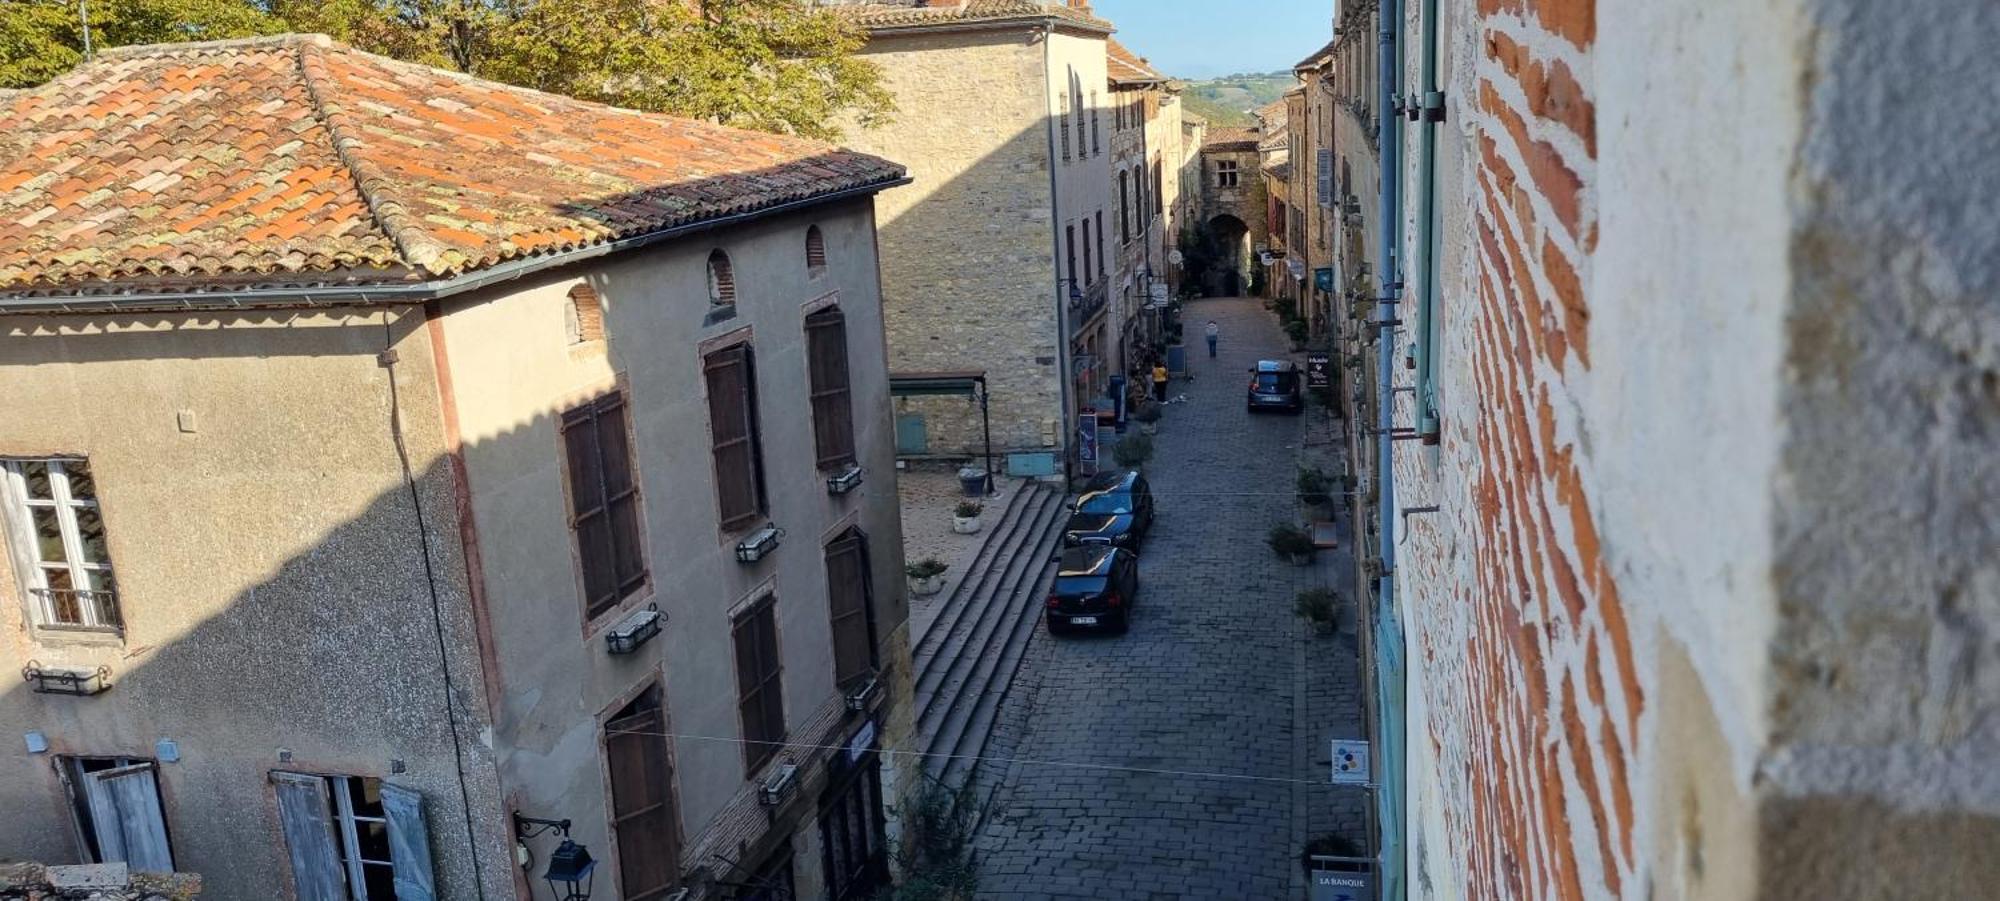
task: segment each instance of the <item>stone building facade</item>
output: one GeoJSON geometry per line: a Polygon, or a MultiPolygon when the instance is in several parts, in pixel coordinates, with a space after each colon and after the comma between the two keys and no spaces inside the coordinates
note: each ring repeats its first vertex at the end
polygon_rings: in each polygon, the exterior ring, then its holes
{"type": "Polygon", "coordinates": [[[1263,158],[1260,146],[1263,137],[1257,128],[1209,128],[1200,147],[1199,161],[1202,190],[1200,218],[1222,248],[1222,257],[1200,289],[1211,295],[1234,296],[1249,292],[1258,251],[1269,248],[1268,205],[1261,169],[1263,158]]]}
{"type": "Polygon", "coordinates": [[[0,175],[0,652],[30,675],[0,693],[0,729],[20,740],[0,761],[0,847],[9,856],[198,872],[214,898],[529,897],[560,837],[518,818],[556,820],[599,861],[593,898],[734,897],[753,884],[815,897],[867,893],[887,875],[888,807],[910,782],[881,758],[911,732],[909,655],[872,195],[904,179],[894,163],[822,144],[619,110],[367,55],[314,35],[109,50],[49,84],[1,100],[0,175]]]}
{"type": "Polygon", "coordinates": [[[1135,375],[1140,350],[1161,339],[1159,312],[1147,306],[1156,289],[1163,297],[1166,291],[1171,228],[1170,213],[1179,197],[1179,166],[1170,164],[1181,155],[1180,105],[1175,84],[1114,39],[1108,43],[1109,78],[1113,111],[1113,177],[1116,181],[1117,224],[1112,231],[1117,240],[1113,289],[1113,320],[1122,331],[1121,354],[1116,371],[1135,375]]]}
{"type": "Polygon", "coordinates": [[[2000,230],[1991,223],[2000,192],[1989,141],[1963,130],[1933,132],[1915,166],[1903,138],[1939,122],[1994,121],[2000,99],[1961,75],[2000,35],[2000,11],[1975,0],[1894,9],[1861,0],[1793,0],[1725,8],[1694,0],[1644,4],[1583,0],[1448,1],[1385,7],[1402,51],[1393,96],[1442,95],[1442,117],[1373,111],[1375,3],[1345,3],[1332,67],[1347,113],[1334,135],[1365,211],[1378,199],[1368,152],[1386,146],[1402,182],[1400,217],[1349,229],[1349,259],[1376,261],[1372,240],[1395,241],[1400,270],[1371,289],[1398,299],[1386,373],[1363,341],[1366,378],[1389,377],[1395,430],[1356,448],[1359,460],[1393,459],[1393,486],[1366,484],[1361,499],[1377,534],[1362,551],[1377,637],[1379,739],[1389,763],[1384,858],[1406,880],[1390,896],[1584,898],[1977,897],[1995,881],[2000,790],[1983,762],[2000,750],[1991,627],[2000,619],[2000,438],[1991,427],[2000,354],[2000,230]],[[1369,141],[1370,120],[1395,132],[1369,141]]]}
{"type": "MultiPolygon", "coordinates": [[[[902,374],[950,372],[982,374],[989,386],[992,439],[997,449],[1051,462],[1069,459],[1073,414],[1104,392],[1120,343],[1110,313],[1115,205],[1106,45],[1112,26],[1084,6],[1014,0],[965,0],[961,2],[835,4],[868,33],[862,57],[880,67],[898,108],[890,121],[847,127],[846,141],[860,149],[910,161],[913,183],[880,198],[882,257],[892,372],[902,374]]],[[[963,456],[980,452],[984,435],[979,407],[955,396],[897,398],[899,449],[906,455],[963,456]]]]}

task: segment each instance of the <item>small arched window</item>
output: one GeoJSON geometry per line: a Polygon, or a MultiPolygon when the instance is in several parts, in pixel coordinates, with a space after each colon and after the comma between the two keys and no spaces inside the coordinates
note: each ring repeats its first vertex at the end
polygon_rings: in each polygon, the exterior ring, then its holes
{"type": "Polygon", "coordinates": [[[824,274],[827,266],[827,259],[823,235],[818,225],[811,225],[806,232],[805,251],[809,278],[818,278],[824,274]]]}
{"type": "Polygon", "coordinates": [[[726,254],[718,249],[710,254],[707,264],[708,287],[711,306],[715,308],[733,307],[736,301],[736,289],[731,262],[726,254]]]}
{"type": "Polygon", "coordinates": [[[597,292],[587,284],[578,283],[569,290],[565,307],[566,334],[569,345],[580,345],[604,340],[603,312],[600,298],[597,292]]]}

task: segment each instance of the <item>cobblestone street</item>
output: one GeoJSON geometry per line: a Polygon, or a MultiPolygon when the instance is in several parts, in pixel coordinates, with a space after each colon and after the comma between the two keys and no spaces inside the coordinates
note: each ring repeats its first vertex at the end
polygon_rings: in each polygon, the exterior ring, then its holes
{"type": "Polygon", "coordinates": [[[1284,337],[1256,299],[1194,301],[1184,312],[1193,382],[1174,382],[1169,393],[1188,400],[1168,406],[1147,472],[1157,498],[1159,519],[1143,553],[1139,596],[1129,635],[1052,638],[1038,628],[989,754],[1014,758],[984,777],[1000,783],[978,842],[981,897],[999,899],[1303,898],[1300,850],[1309,836],[1333,832],[1359,842],[1365,831],[1359,792],[1327,786],[1327,737],[1360,735],[1361,694],[1352,635],[1315,638],[1293,611],[1293,596],[1334,568],[1284,566],[1263,544],[1269,526],[1297,516],[1292,487],[1306,418],[1244,411],[1245,370],[1259,358],[1286,358],[1284,337]],[[1209,318],[1221,325],[1220,358],[1209,360],[1199,336],[1209,318]]]}

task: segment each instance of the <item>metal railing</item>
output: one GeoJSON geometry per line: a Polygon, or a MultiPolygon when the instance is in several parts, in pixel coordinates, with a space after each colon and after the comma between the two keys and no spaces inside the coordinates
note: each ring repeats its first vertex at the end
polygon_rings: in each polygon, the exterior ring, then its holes
{"type": "Polygon", "coordinates": [[[1080,293],[1072,296],[1068,302],[1069,324],[1069,332],[1073,336],[1081,332],[1096,314],[1105,307],[1108,299],[1107,280],[1100,279],[1080,293]]]}
{"type": "Polygon", "coordinates": [[[107,590],[37,588],[30,591],[42,605],[42,625],[57,628],[115,630],[122,626],[117,603],[116,592],[107,590]]]}

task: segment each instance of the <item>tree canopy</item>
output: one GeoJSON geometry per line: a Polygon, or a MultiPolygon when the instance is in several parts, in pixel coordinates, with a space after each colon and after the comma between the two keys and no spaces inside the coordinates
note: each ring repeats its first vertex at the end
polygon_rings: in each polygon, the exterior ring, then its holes
{"type": "Polygon", "coordinates": [[[0,86],[30,86],[57,76],[83,59],[85,10],[93,47],[213,39],[297,31],[323,32],[368,52],[457,70],[488,79],[631,108],[711,120],[734,126],[834,139],[837,118],[848,113],[865,122],[887,114],[892,105],[875,66],[855,56],[866,38],[837,14],[796,0],[83,0],[0,0],[0,86]]]}

